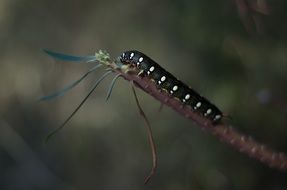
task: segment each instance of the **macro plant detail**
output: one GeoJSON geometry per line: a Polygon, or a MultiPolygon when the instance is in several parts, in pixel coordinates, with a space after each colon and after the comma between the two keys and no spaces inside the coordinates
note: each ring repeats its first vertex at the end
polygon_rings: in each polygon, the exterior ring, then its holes
{"type": "Polygon", "coordinates": [[[282,153],[274,151],[263,144],[256,141],[251,137],[243,134],[223,120],[224,114],[213,104],[175,77],[146,55],[138,51],[126,51],[114,61],[107,52],[101,50],[93,56],[76,56],[68,55],[47,50],[43,51],[52,57],[63,61],[86,62],[96,62],[95,66],[89,70],[77,80],[55,93],[41,98],[40,100],[47,101],[63,95],[82,81],[90,74],[96,70],[104,66],[106,67],[106,72],[96,81],[87,95],[64,122],[47,136],[46,142],[55,134],[67,124],[67,123],[75,114],[95,90],[102,80],[111,74],[116,74],[109,87],[106,99],[108,100],[117,79],[121,77],[130,82],[132,89],[140,114],[144,120],[145,126],[148,132],[148,139],[152,150],[153,164],[150,174],[145,179],[146,184],[154,174],[157,167],[157,157],[156,148],[149,121],[146,116],[139,103],[134,86],[149,94],[164,105],[169,106],[181,115],[192,120],[200,127],[211,133],[237,150],[273,168],[287,172],[287,157],[282,153]]]}

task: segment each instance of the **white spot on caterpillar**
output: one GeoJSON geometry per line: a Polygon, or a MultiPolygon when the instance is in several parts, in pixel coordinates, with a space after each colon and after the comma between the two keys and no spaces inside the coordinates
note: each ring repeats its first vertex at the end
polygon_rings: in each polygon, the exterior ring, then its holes
{"type": "Polygon", "coordinates": [[[141,62],[143,61],[143,57],[140,57],[138,61],[141,62]]]}
{"type": "Polygon", "coordinates": [[[155,68],[154,66],[151,66],[149,70],[150,71],[147,71],[148,76],[151,72],[153,72],[155,68]]]}
{"type": "Polygon", "coordinates": [[[134,55],[134,53],[131,53],[130,55],[130,59],[132,59],[134,55]]]}
{"type": "Polygon", "coordinates": [[[137,66],[141,65],[139,64],[141,63],[137,62],[137,66]]]}
{"type": "Polygon", "coordinates": [[[186,94],[185,99],[186,100],[188,100],[190,98],[190,94],[186,94]]]}
{"type": "Polygon", "coordinates": [[[176,85],[175,85],[172,90],[174,91],[178,90],[178,86],[176,85]]]}
{"type": "Polygon", "coordinates": [[[214,121],[219,120],[221,117],[221,115],[217,115],[214,117],[214,121]]]}
{"type": "Polygon", "coordinates": [[[122,56],[123,58],[125,55],[125,53],[123,53],[122,56]]]}
{"type": "Polygon", "coordinates": [[[201,102],[198,102],[194,108],[195,109],[199,108],[201,106],[201,102]]]}
{"type": "Polygon", "coordinates": [[[150,67],[149,71],[152,72],[154,71],[155,67],[153,66],[151,67],[150,67]]]}
{"type": "Polygon", "coordinates": [[[160,84],[166,80],[166,76],[162,76],[160,80],[159,79],[158,84],[160,84]]]}
{"type": "Polygon", "coordinates": [[[204,115],[206,116],[210,114],[212,111],[211,109],[208,109],[204,115]]]}
{"type": "Polygon", "coordinates": [[[174,91],[170,90],[170,94],[173,94],[173,92],[174,91]]]}

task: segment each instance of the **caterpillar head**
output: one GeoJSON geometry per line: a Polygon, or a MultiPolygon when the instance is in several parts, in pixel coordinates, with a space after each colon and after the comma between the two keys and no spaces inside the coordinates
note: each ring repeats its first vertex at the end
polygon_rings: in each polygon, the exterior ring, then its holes
{"type": "Polygon", "coordinates": [[[123,52],[121,56],[120,55],[120,60],[123,64],[127,65],[127,64],[131,66],[136,67],[138,66],[140,62],[142,62],[143,59],[140,53],[140,52],[133,50],[131,51],[127,51],[123,52]]]}

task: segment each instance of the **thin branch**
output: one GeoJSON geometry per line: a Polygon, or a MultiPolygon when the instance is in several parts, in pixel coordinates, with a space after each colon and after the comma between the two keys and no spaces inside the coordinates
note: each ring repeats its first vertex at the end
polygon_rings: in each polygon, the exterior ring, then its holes
{"type": "Polygon", "coordinates": [[[144,182],[146,185],[154,174],[155,174],[157,166],[157,158],[156,147],[153,136],[151,127],[149,122],[144,112],[141,107],[135,90],[133,81],[131,81],[132,90],[136,101],[137,106],[140,112],[140,114],[143,118],[145,122],[145,126],[148,132],[148,138],[150,145],[152,153],[152,168],[149,175],[145,178],[144,182]]]}
{"type": "Polygon", "coordinates": [[[113,79],[109,87],[106,98],[106,101],[108,101],[110,97],[114,86],[116,81],[121,75],[122,74],[117,74],[113,79]]]}
{"type": "Polygon", "coordinates": [[[92,68],[83,75],[78,79],[70,84],[66,86],[62,89],[52,94],[45,96],[42,97],[38,100],[43,101],[48,101],[53,99],[64,95],[69,91],[76,86],[82,81],[90,74],[94,72],[96,70],[102,66],[103,65],[100,64],[96,65],[96,66],[92,68]]]}
{"type": "Polygon", "coordinates": [[[213,134],[237,150],[254,158],[271,167],[282,171],[287,172],[287,158],[285,154],[278,152],[266,147],[265,145],[254,140],[249,136],[247,136],[234,129],[233,127],[227,124],[223,123],[218,124],[215,126],[206,118],[193,111],[189,106],[185,106],[179,101],[169,96],[169,94],[157,88],[157,86],[146,77],[140,77],[135,74],[122,72],[121,70],[114,70],[121,74],[126,80],[130,81],[134,81],[135,85],[149,94],[162,103],[170,107],[183,116],[188,118],[192,120],[200,127],[213,134]]]}
{"type": "Polygon", "coordinates": [[[112,71],[108,71],[102,75],[96,82],[93,86],[91,90],[89,92],[76,108],[69,116],[59,127],[54,130],[49,134],[48,135],[45,140],[45,144],[46,143],[50,140],[50,138],[53,136],[63,128],[70,120],[76,113],[86,101],[94,91],[103,79],[105,79],[108,75],[112,73],[112,71]]]}

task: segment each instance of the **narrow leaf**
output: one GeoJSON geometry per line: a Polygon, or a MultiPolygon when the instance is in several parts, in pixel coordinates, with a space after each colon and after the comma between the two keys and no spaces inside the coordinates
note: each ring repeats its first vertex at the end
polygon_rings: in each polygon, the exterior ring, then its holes
{"type": "Polygon", "coordinates": [[[82,62],[81,61],[85,62],[89,62],[96,61],[97,60],[96,56],[76,56],[64,54],[52,51],[45,49],[43,49],[44,52],[50,56],[56,59],[63,61],[82,62]]]}
{"type": "Polygon", "coordinates": [[[66,86],[61,90],[54,93],[40,98],[39,100],[42,101],[48,101],[53,99],[64,95],[70,90],[77,85],[91,73],[97,69],[103,65],[101,65],[100,64],[92,68],[77,80],[66,86]]]}
{"type": "Polygon", "coordinates": [[[89,93],[86,96],[76,108],[62,124],[57,128],[49,134],[48,135],[45,140],[45,143],[47,143],[52,136],[53,136],[65,126],[76,113],[86,101],[93,92],[97,87],[103,79],[105,79],[108,75],[112,73],[112,71],[108,71],[100,77],[93,86],[89,93]]]}

